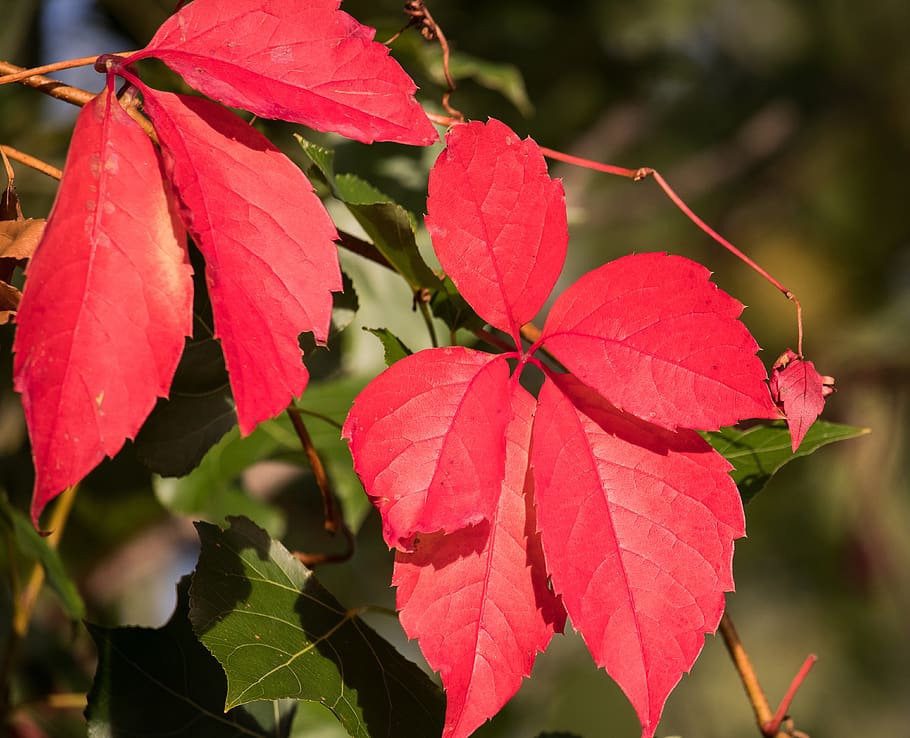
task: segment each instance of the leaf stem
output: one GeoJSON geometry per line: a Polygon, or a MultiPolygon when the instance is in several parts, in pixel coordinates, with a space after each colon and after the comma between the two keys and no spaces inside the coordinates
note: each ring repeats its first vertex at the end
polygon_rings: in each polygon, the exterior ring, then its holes
{"type": "Polygon", "coordinates": [[[585,168],[631,179],[637,182],[651,176],[675,206],[693,223],[714,240],[738,258],[776,288],[795,305],[797,314],[797,354],[803,357],[803,326],[801,305],[796,295],[752,259],[713,229],[690,208],[657,170],[650,167],[641,167],[637,169],[631,169],[604,164],[568,154],[544,147],[540,147],[543,154],[549,158],[585,168]]]}
{"type": "Polygon", "coordinates": [[[752,706],[761,735],[767,738],[790,738],[795,734],[791,731],[784,732],[780,729],[796,692],[817,659],[816,655],[810,655],[806,660],[790,686],[776,713],[773,713],[761,686],[751,661],[729,615],[725,612],[721,619],[719,626],[720,633],[742,682],[749,701],[752,706]]]}
{"type": "MultiPolygon", "coordinates": [[[[24,85],[55,98],[79,106],[83,106],[94,98],[95,94],[83,89],[69,86],[57,80],[41,75],[31,75],[19,81],[24,85]]],[[[0,60],[0,74],[13,75],[31,70],[0,60]]]]}
{"type": "Polygon", "coordinates": [[[292,404],[286,410],[304,450],[323,500],[324,526],[325,530],[333,535],[340,531],[345,539],[346,546],[340,553],[334,554],[301,552],[293,551],[293,555],[306,566],[312,568],[316,566],[331,563],[340,563],[348,560],[353,556],[355,544],[354,537],[341,515],[335,502],[335,494],[322,461],[302,418],[303,411],[292,404]]]}
{"type": "Polygon", "coordinates": [[[0,144],[0,148],[6,156],[59,181],[62,177],[62,171],[48,163],[27,154],[7,145],[0,144]]]}
{"type": "MultiPolygon", "coordinates": [[[[25,80],[29,78],[67,69],[80,67],[94,64],[99,55],[96,55],[66,60],[28,69],[20,69],[20,71],[6,74],[0,77],[0,85],[18,82],[25,80]]],[[[135,50],[128,52],[117,52],[114,56],[130,56],[137,53],[135,50]]]]}
{"type": "Polygon", "coordinates": [[[336,533],[340,527],[341,519],[334,501],[334,495],[331,484],[321,459],[313,443],[300,412],[296,406],[292,405],[287,408],[288,415],[304,450],[323,500],[324,524],[325,530],[332,534],[336,533]]]}
{"type": "Polygon", "coordinates": [[[430,337],[432,348],[439,348],[438,339],[432,317],[427,302],[419,292],[415,296],[415,301],[426,325],[430,337]]]}
{"type": "MultiPolygon", "coordinates": [[[[13,617],[13,630],[17,637],[24,638],[27,632],[32,612],[45,579],[45,571],[41,563],[36,563],[33,568],[31,574],[24,590],[16,605],[13,617]]],[[[64,490],[54,507],[49,524],[49,533],[46,538],[49,548],[56,548],[63,533],[77,493],[78,484],[64,490]]]]}

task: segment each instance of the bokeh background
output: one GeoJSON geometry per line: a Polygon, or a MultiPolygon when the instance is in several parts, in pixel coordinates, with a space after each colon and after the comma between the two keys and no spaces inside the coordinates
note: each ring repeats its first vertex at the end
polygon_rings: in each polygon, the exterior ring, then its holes
{"type": "MultiPolygon", "coordinates": [[[[838,391],[826,408],[826,418],[873,429],[869,436],[828,448],[790,465],[747,508],[749,537],[736,546],[737,589],[728,606],[772,703],[776,703],[808,652],[821,658],[792,705],[796,726],[816,738],[910,735],[910,461],[906,429],[910,375],[910,46],[910,4],[900,0],[849,3],[842,0],[647,0],[641,1],[439,0],[429,5],[463,64],[473,64],[474,75],[461,80],[452,102],[471,118],[497,117],[545,146],[627,167],[658,168],[695,211],[795,292],[805,306],[806,352],[822,373],[836,376],[838,391]]],[[[129,453],[100,470],[80,496],[62,550],[89,603],[91,620],[158,625],[168,617],[178,573],[193,568],[194,537],[187,521],[165,512],[129,453]]],[[[758,338],[766,365],[796,340],[794,309],[777,291],[716,245],[681,215],[649,180],[637,183],[555,163],[550,170],[566,182],[572,238],[564,285],[592,267],[630,251],[669,250],[704,262],[721,285],[749,306],[744,318],[758,338]]],[[[0,58],[23,66],[143,45],[171,8],[164,0],[0,0],[0,58]]],[[[615,684],[595,669],[578,637],[557,638],[517,697],[479,736],[533,736],[543,730],[564,730],[590,738],[637,735],[637,721],[615,684]]],[[[703,738],[757,735],[745,697],[719,638],[708,637],[703,655],[669,700],[658,735],[703,738]]],[[[62,166],[74,109],[28,90],[0,88],[0,141],[62,166]]],[[[39,610],[29,669],[33,688],[87,689],[93,655],[84,638],[66,631],[49,601],[39,610]]],[[[357,171],[421,214],[422,177],[433,156],[386,146],[368,147],[334,141],[340,170],[357,171]]],[[[0,328],[0,487],[24,510],[32,476],[21,414],[10,380],[11,326],[0,328]]],[[[372,518],[367,518],[355,566],[321,575],[340,598],[389,603],[389,563],[372,518]]],[[[394,46],[396,55],[419,82],[428,108],[441,98],[439,52],[412,32],[394,46]]],[[[343,8],[387,38],[404,22],[396,0],[346,0],[343,8]]],[[[17,185],[27,217],[45,216],[53,197],[54,183],[17,165],[17,185]]],[[[314,711],[302,711],[299,735],[345,735],[314,711]]],[[[84,735],[77,711],[44,721],[50,735],[84,735]]],[[[312,527],[290,520],[289,537],[304,550],[323,544],[305,537],[312,527]]],[[[101,77],[87,70],[71,83],[100,88],[101,77]]],[[[298,516],[318,512],[318,503],[298,502],[298,516]]],[[[274,126],[278,138],[297,128],[274,126]]]]}

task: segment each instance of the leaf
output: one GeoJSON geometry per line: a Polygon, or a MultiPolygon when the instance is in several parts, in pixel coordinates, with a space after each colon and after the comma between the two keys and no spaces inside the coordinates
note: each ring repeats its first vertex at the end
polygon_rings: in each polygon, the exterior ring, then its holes
{"type": "Polygon", "coordinates": [[[28,265],[15,342],[15,388],[21,392],[37,472],[31,512],[35,523],[49,500],[84,477],[105,455],[114,456],[128,436],[133,438],[159,396],[166,396],[191,324],[191,282],[183,229],[172,215],[154,147],[145,134],[124,111],[109,88],[80,111],[59,191],[41,243],[28,265]]]}
{"type": "Polygon", "coordinates": [[[301,359],[298,334],[311,331],[318,343],[327,339],[332,307],[332,292],[342,289],[340,269],[333,240],[337,237],[333,223],[302,172],[263,136],[227,110],[203,99],[145,90],[145,105],[161,141],[165,165],[182,206],[182,215],[206,262],[206,276],[214,314],[216,336],[221,340],[242,433],[249,433],[258,422],[274,416],[305,390],[309,375],[301,359]]]}
{"type": "Polygon", "coordinates": [[[45,219],[6,220],[0,221],[0,259],[11,259],[17,261],[22,261],[30,258],[41,239],[46,225],[45,219]]]}
{"type": "Polygon", "coordinates": [[[743,510],[726,461],[692,431],[669,432],[616,410],[572,376],[564,375],[544,383],[534,424],[532,453],[538,521],[546,561],[555,592],[561,595],[574,627],[581,633],[598,666],[603,666],[623,690],[638,713],[644,737],[653,736],[667,696],[701,651],[705,632],[714,632],[724,609],[724,591],[733,590],[732,565],[733,541],[745,534],[743,510]]]}
{"type": "MultiPolygon", "coordinates": [[[[246,515],[275,536],[284,530],[284,521],[274,507],[251,497],[242,484],[241,475],[249,467],[262,461],[279,459],[307,465],[297,437],[287,417],[284,413],[280,418],[262,423],[248,436],[242,437],[236,427],[214,445],[191,473],[178,479],[157,480],[155,484],[156,494],[163,505],[174,512],[220,523],[226,515],[246,515]]],[[[317,419],[307,421],[307,427],[314,444],[319,451],[342,504],[345,521],[353,532],[358,531],[370,506],[353,471],[351,457],[336,425],[317,419]]],[[[366,383],[366,379],[359,377],[340,377],[332,380],[312,383],[298,406],[306,413],[315,413],[331,421],[340,423],[354,396],[366,383]]]]}
{"type": "Polygon", "coordinates": [[[370,498],[383,516],[383,534],[388,546],[409,549],[415,534],[442,530],[453,531],[488,519],[496,504],[504,472],[505,430],[509,412],[507,391],[508,365],[498,357],[458,347],[427,350],[398,361],[368,385],[355,401],[341,433],[350,442],[355,468],[370,498]],[[487,450],[482,457],[473,452],[477,447],[487,450]]]}
{"type": "Polygon", "coordinates": [[[388,48],[374,41],[375,30],[362,25],[338,8],[339,0],[234,0],[228,4],[217,0],[194,0],[165,21],[145,49],[126,60],[125,64],[151,56],[162,60],[194,88],[228,106],[242,108],[263,117],[299,122],[321,131],[332,131],[366,143],[378,140],[423,145],[437,141],[436,131],[414,98],[415,84],[390,56],[388,48]]]}
{"type": "Polygon", "coordinates": [[[556,279],[565,253],[565,221],[548,208],[563,207],[561,189],[547,177],[540,151],[530,139],[520,143],[501,123],[456,125],[431,175],[428,224],[442,263],[469,306],[496,327],[509,330],[516,348],[490,360],[468,349],[426,350],[398,361],[367,386],[355,401],[344,428],[360,479],[382,517],[386,542],[395,547],[402,622],[443,677],[450,702],[446,733],[464,735],[497,710],[515,689],[529,662],[497,658],[497,653],[534,653],[546,643],[526,621],[528,597],[499,583],[515,580],[515,548],[525,547],[525,565],[540,561],[534,537],[508,536],[511,556],[497,559],[499,529],[515,523],[516,514],[501,515],[523,489],[515,483],[516,468],[531,469],[534,485],[524,485],[525,511],[534,504],[548,578],[595,659],[620,683],[640,717],[643,738],[652,738],[667,696],[701,651],[705,633],[716,629],[732,582],[733,541],[744,534],[743,508],[727,462],[688,426],[714,428],[723,418],[778,417],[753,338],[738,320],[743,307],[708,281],[706,269],[684,259],[656,253],[623,258],[582,278],[556,301],[540,339],[527,350],[520,345],[519,325],[541,306],[556,279]],[[528,363],[545,372],[536,409],[511,395],[528,363]],[[541,346],[549,347],[574,374],[557,374],[534,355],[541,346]],[[529,444],[514,441],[533,422],[529,467],[524,461],[529,444]],[[513,443],[505,448],[499,439],[508,432],[513,443]],[[494,617],[519,625],[501,628],[494,617]],[[516,368],[511,378],[496,365],[516,368]],[[475,417],[464,423],[466,405],[475,417]]]}
{"type": "Polygon", "coordinates": [[[401,340],[389,330],[385,328],[368,328],[364,327],[364,330],[374,335],[379,339],[383,346],[386,365],[389,366],[413,353],[401,340]]]}
{"type": "Polygon", "coordinates": [[[812,362],[803,359],[789,349],[774,363],[770,384],[772,395],[786,416],[792,439],[792,451],[796,451],[809,429],[824,409],[825,397],[834,390],[818,372],[812,362]]]}
{"type": "MultiPolygon", "coordinates": [[[[518,67],[509,63],[499,63],[481,59],[461,52],[457,52],[450,55],[449,71],[454,80],[473,79],[482,87],[498,92],[511,102],[525,118],[531,117],[534,112],[534,107],[529,99],[523,77],[518,67]]],[[[430,71],[436,84],[446,85],[444,70],[437,50],[433,49],[432,59],[436,63],[431,63],[430,71]]],[[[429,48],[424,45],[421,49],[429,48]]]]}
{"type": "Polygon", "coordinates": [[[441,673],[447,696],[446,726],[442,736],[449,738],[468,736],[482,723],[497,713],[530,673],[536,654],[546,648],[554,632],[563,632],[565,609],[548,588],[546,569],[535,522],[528,461],[534,398],[514,383],[511,400],[512,412],[506,432],[506,471],[499,500],[489,520],[446,536],[440,533],[419,536],[413,553],[396,552],[393,584],[398,587],[397,600],[402,626],[410,638],[417,638],[430,665],[441,673]]]}
{"type": "Polygon", "coordinates": [[[39,534],[26,516],[10,505],[5,494],[0,494],[0,527],[6,528],[8,538],[22,555],[41,564],[47,577],[47,583],[57,596],[67,616],[72,620],[81,620],[85,615],[85,605],[74,582],[67,572],[57,551],[49,546],[46,539],[39,534]]]}
{"type": "Polygon", "coordinates": [[[205,523],[196,524],[203,545],[190,593],[190,618],[200,639],[221,663],[228,678],[227,708],[257,700],[287,697],[322,703],[336,715],[350,735],[365,738],[422,738],[440,733],[443,696],[425,674],[367,626],[353,610],[347,610],[282,546],[246,520],[235,518],[226,532],[205,523]]]}
{"type": "Polygon", "coordinates": [[[798,450],[793,452],[790,433],[784,421],[764,423],[743,429],[734,427],[723,428],[719,431],[702,434],[707,441],[735,467],[731,475],[739,489],[743,502],[747,503],[766,486],[776,472],[786,464],[799,457],[806,456],[828,444],[860,437],[870,432],[869,428],[861,428],[818,420],[807,432],[798,450]]]}
{"type": "Polygon", "coordinates": [[[221,349],[213,337],[204,335],[197,320],[195,337],[188,340],[173,380],[170,396],[166,399],[160,399],[137,435],[134,445],[137,456],[152,472],[165,476],[182,476],[193,470],[212,446],[235,425],[237,421],[221,349]]]}
{"type": "Polygon", "coordinates": [[[89,738],[117,738],[123,736],[140,736],[148,738],[279,738],[289,735],[293,711],[269,704],[267,711],[238,707],[224,713],[226,686],[224,674],[219,664],[193,634],[188,617],[188,576],[178,588],[177,607],[166,625],[158,629],[129,627],[109,628],[89,624],[88,628],[98,648],[99,661],[86,712],[89,738]],[[281,716],[277,724],[273,716],[277,712],[281,716]]]}
{"type": "Polygon", "coordinates": [[[744,306],[708,281],[709,272],[702,266],[682,257],[653,253],[625,256],[584,275],[557,298],[546,321],[541,341],[579,378],[619,408],[670,430],[678,427],[711,430],[748,418],[780,418],[767,389],[765,369],[755,355],[758,345],[738,318],[744,306]]]}
{"type": "Polygon", "coordinates": [[[506,125],[491,119],[486,125],[478,122],[455,126],[447,133],[447,144],[430,173],[426,223],[442,267],[477,313],[492,325],[516,337],[520,326],[532,319],[542,306],[555,284],[565,260],[568,237],[564,195],[561,182],[549,178],[543,156],[532,139],[520,140],[506,125]]]}
{"type": "Polygon", "coordinates": [[[470,330],[479,330],[483,328],[485,323],[477,314],[470,305],[460,294],[452,281],[448,276],[442,280],[440,289],[434,292],[430,301],[430,307],[434,316],[444,321],[449,328],[453,331],[463,328],[470,330]]]}

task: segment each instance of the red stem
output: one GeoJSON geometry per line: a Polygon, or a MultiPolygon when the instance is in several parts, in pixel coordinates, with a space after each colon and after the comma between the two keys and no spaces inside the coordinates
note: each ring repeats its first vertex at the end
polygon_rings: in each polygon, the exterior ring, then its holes
{"type": "Polygon", "coordinates": [[[799,671],[792,681],[786,693],[772,719],[766,722],[762,726],[762,732],[767,736],[773,736],[777,735],[781,725],[786,718],[791,704],[797,692],[805,678],[818,659],[815,654],[810,654],[806,659],[799,671]]]}
{"type": "Polygon", "coordinates": [[[609,165],[570,155],[544,147],[540,147],[543,154],[549,158],[596,171],[632,179],[636,181],[649,177],[653,178],[673,204],[697,226],[719,244],[736,256],[781,292],[795,305],[797,313],[797,354],[802,357],[803,334],[802,311],[801,304],[794,294],[768,272],[730,242],[719,234],[699,217],[691,209],[673,189],[658,171],[649,167],[631,169],[609,165]]]}

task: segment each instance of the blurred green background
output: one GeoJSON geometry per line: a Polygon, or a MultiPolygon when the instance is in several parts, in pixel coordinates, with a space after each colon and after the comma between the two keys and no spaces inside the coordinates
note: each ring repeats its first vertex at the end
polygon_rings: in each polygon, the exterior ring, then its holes
{"type": "MultiPolygon", "coordinates": [[[[804,305],[807,355],[822,373],[836,376],[838,391],[826,408],[827,419],[873,428],[869,436],[820,451],[787,467],[747,509],[749,537],[738,544],[735,564],[738,592],[729,597],[729,609],[774,705],[809,651],[821,657],[792,706],[797,727],[815,737],[906,736],[910,728],[910,467],[907,440],[910,314],[910,61],[910,4],[900,0],[849,3],[842,0],[647,0],[643,2],[510,0],[439,2],[429,4],[468,73],[468,57],[518,69],[527,97],[507,69],[474,65],[451,100],[470,118],[497,117],[545,146],[625,167],[652,166],[662,173],[696,212],[796,293],[804,305]]],[[[563,286],[586,270],[630,251],[670,250],[704,262],[724,288],[749,306],[744,317],[763,347],[766,365],[795,342],[795,310],[779,293],[706,237],[677,211],[650,180],[636,183],[558,164],[550,169],[566,183],[572,241],[563,286]]],[[[114,462],[79,501],[63,549],[90,602],[90,617],[112,623],[165,620],[176,575],[161,565],[179,554],[192,558],[192,531],[167,516],[129,462],[114,462]]],[[[618,689],[594,668],[578,637],[557,638],[538,663],[532,680],[480,736],[533,736],[544,729],[571,731],[588,738],[637,735],[637,721],[618,689]]],[[[25,66],[72,56],[140,47],[173,5],[162,0],[102,0],[94,14],[113,35],[104,39],[67,17],[77,3],[0,0],[0,58],[25,66]]],[[[703,655],[670,698],[657,735],[702,738],[757,735],[748,704],[719,638],[708,637],[703,655]]],[[[70,124],[68,106],[20,88],[0,88],[0,141],[62,166],[70,124]]],[[[360,173],[421,213],[421,173],[432,158],[392,146],[338,145],[339,169],[360,173]]],[[[10,380],[11,326],[0,331],[0,486],[24,510],[32,478],[20,411],[10,380]]],[[[371,517],[363,530],[359,579],[326,571],[324,578],[342,601],[365,597],[389,603],[388,562],[371,517]]],[[[438,50],[410,32],[393,51],[421,85],[421,99],[431,108],[440,101],[438,50]]],[[[404,23],[398,1],[349,0],[342,7],[386,38],[404,23]]],[[[43,217],[52,202],[54,183],[17,165],[17,185],[26,216],[43,217]]],[[[344,735],[330,723],[303,716],[300,735],[344,735]]],[[[65,637],[42,645],[44,658],[64,660],[73,643],[65,637]]],[[[48,722],[59,735],[79,735],[79,725],[48,722]]],[[[92,655],[77,638],[78,660],[90,666],[92,655]]],[[[69,689],[87,688],[76,668],[69,689]]]]}

